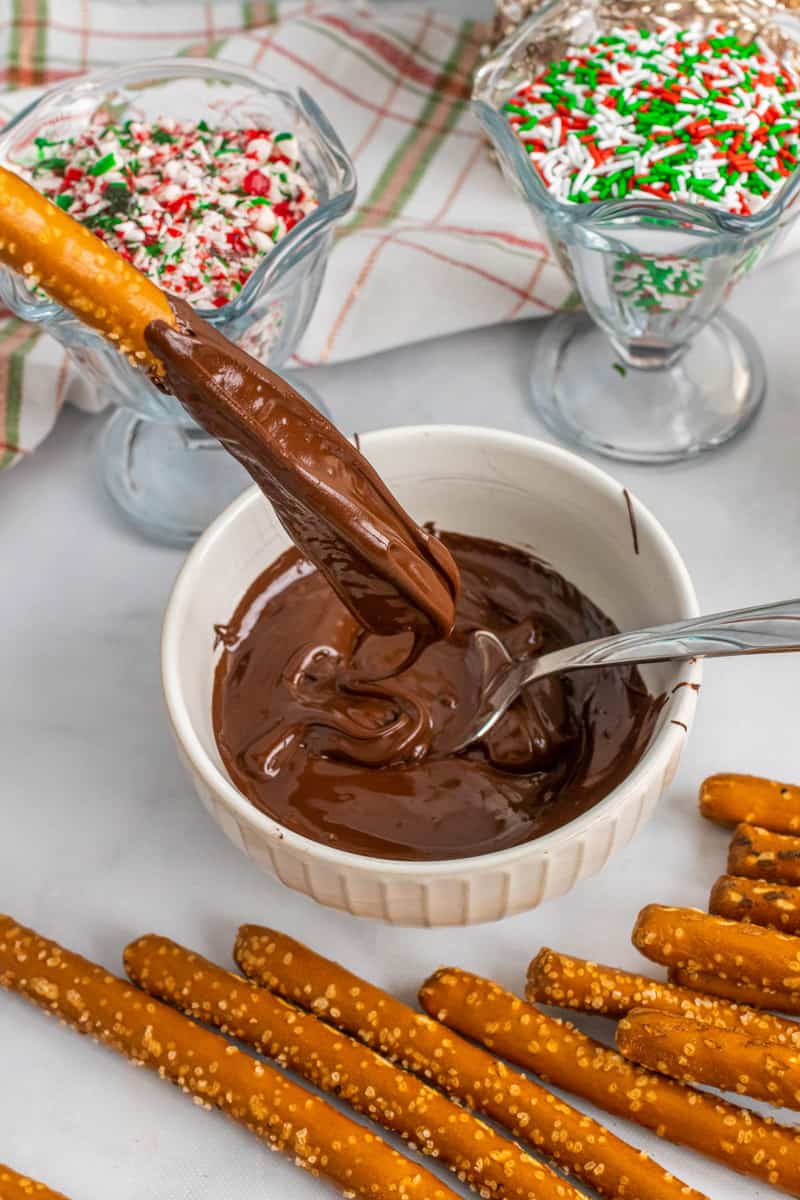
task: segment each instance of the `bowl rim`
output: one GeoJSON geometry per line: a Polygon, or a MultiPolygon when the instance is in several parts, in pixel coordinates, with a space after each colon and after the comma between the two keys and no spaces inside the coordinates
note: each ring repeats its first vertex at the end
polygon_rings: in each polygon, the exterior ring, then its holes
{"type": "MultiPolygon", "coordinates": [[[[572,840],[583,836],[609,809],[619,805],[654,772],[663,772],[685,741],[695,712],[697,691],[691,685],[673,688],[666,702],[668,716],[629,775],[596,805],[565,825],[541,837],[489,854],[439,860],[401,860],[363,855],[328,846],[289,829],[250,803],[207,754],[187,711],[177,658],[184,613],[206,558],[214,544],[223,538],[252,504],[266,501],[255,484],[229,505],[202,534],[181,565],[166,605],[161,638],[161,682],[169,720],[176,740],[191,767],[226,808],[258,834],[289,849],[336,867],[362,874],[380,873],[402,878],[463,876],[476,871],[508,867],[532,855],[547,857],[572,840]]],[[[391,427],[360,434],[361,448],[369,454],[370,449],[401,435],[408,437],[441,437],[452,444],[452,439],[491,441],[495,446],[520,449],[534,454],[607,491],[622,492],[622,485],[598,466],[561,447],[519,433],[478,426],[451,424],[415,425],[391,427]]],[[[680,594],[680,609],[674,619],[697,617],[699,610],[695,590],[685,563],[669,534],[646,506],[631,492],[638,526],[647,528],[661,545],[680,594]]],[[[703,678],[701,661],[686,663],[682,683],[698,686],[703,678]]]]}

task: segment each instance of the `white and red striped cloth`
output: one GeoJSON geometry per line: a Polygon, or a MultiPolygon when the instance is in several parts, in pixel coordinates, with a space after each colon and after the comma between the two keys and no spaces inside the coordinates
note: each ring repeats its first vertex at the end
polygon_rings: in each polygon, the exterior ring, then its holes
{"type": "MultiPolygon", "coordinates": [[[[9,0],[10,19],[0,23],[0,58],[9,90],[0,96],[0,116],[5,118],[31,99],[31,88],[104,66],[167,54],[205,54],[248,65],[282,83],[308,90],[328,115],[354,158],[359,180],[357,207],[340,230],[320,299],[296,358],[301,365],[344,360],[419,340],[499,322],[549,314],[572,300],[567,280],[538,235],[526,205],[511,192],[488,155],[484,138],[467,105],[472,76],[486,32],[483,27],[405,2],[374,6],[352,2],[237,0],[165,0],[131,3],[103,0],[9,0]]],[[[57,343],[17,321],[0,323],[0,468],[32,450],[51,429],[65,396],[87,408],[103,404],[71,369],[57,343]]]]}
{"type": "MultiPolygon", "coordinates": [[[[254,68],[282,83],[308,90],[328,115],[354,158],[359,180],[358,207],[340,230],[318,305],[296,358],[304,364],[341,360],[467,328],[550,312],[565,301],[569,287],[536,233],[528,211],[503,183],[468,107],[471,78],[485,32],[481,27],[406,3],[371,6],[351,3],[159,2],[157,22],[151,4],[122,4],[109,0],[52,0],[18,1],[0,34],[7,83],[14,88],[0,97],[0,112],[5,118],[31,99],[30,82],[53,82],[90,69],[165,54],[208,54],[254,68]]],[[[0,465],[7,465],[34,448],[51,428],[65,396],[86,407],[102,403],[70,369],[58,344],[11,320],[0,333],[0,465]]]]}

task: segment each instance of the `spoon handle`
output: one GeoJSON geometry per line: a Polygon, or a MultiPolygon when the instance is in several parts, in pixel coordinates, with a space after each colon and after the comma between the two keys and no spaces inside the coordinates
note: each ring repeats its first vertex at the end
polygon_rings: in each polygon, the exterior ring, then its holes
{"type": "Polygon", "coordinates": [[[671,623],[639,631],[618,634],[551,653],[525,663],[525,678],[518,687],[553,672],[608,665],[687,660],[700,657],[718,657],[800,650],[800,598],[789,601],[705,616],[690,620],[671,623]]]}

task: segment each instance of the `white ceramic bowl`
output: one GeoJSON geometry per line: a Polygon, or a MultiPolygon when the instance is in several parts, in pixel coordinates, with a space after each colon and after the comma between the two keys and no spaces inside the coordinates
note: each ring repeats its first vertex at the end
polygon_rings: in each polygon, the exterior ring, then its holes
{"type": "MultiPolygon", "coordinates": [[[[581,879],[600,870],[640,830],[673,777],[696,706],[696,689],[678,684],[700,682],[700,666],[664,664],[644,670],[649,685],[669,695],[646,753],[627,779],[595,807],[565,827],[529,843],[476,858],[422,863],[381,860],[336,850],[289,831],[251,805],[232,784],[222,764],[211,728],[211,698],[215,661],[213,625],[228,620],[249,584],[286,547],[287,539],[261,494],[253,487],[229,507],[195,544],[178,577],[165,616],[162,645],[162,676],[167,706],[178,748],[205,807],[230,840],[261,867],[322,904],[400,925],[462,925],[494,920],[532,908],[569,890],[581,879]]],[[[624,629],[697,615],[696,599],[688,573],[673,543],[653,516],[604,472],[564,450],[510,433],[459,426],[423,426],[387,430],[363,436],[361,448],[409,511],[419,520],[436,520],[438,527],[529,546],[583,590],[624,629]]]]}

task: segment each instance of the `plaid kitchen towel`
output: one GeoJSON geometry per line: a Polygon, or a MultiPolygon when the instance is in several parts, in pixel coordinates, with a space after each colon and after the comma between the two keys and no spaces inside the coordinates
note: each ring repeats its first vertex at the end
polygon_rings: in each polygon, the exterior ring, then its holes
{"type": "MultiPolygon", "coordinates": [[[[503,182],[468,107],[471,79],[487,31],[480,26],[405,2],[371,7],[364,3],[285,0],[43,0],[0,0],[0,61],[7,90],[0,97],[0,119],[6,119],[47,85],[92,69],[159,55],[206,54],[249,66],[282,83],[310,91],[327,114],[354,158],[359,181],[357,207],[340,229],[318,305],[295,359],[302,365],[343,360],[417,340],[494,323],[547,314],[570,300],[570,286],[535,231],[528,209],[503,182]]],[[[34,448],[50,430],[65,398],[87,408],[102,407],[103,400],[73,371],[56,341],[10,318],[0,325],[0,467],[10,465],[34,448]]]]}
{"type": "MultiPolygon", "coordinates": [[[[503,183],[468,107],[471,78],[485,34],[482,27],[404,2],[372,8],[360,3],[164,0],[155,3],[84,0],[6,0],[0,3],[0,55],[7,91],[0,96],[0,113],[5,120],[44,86],[96,68],[164,54],[205,54],[248,65],[282,83],[308,90],[327,114],[354,158],[359,180],[358,205],[340,230],[317,307],[296,358],[300,364],[338,361],[439,334],[552,311],[566,300],[569,286],[537,236],[526,208],[503,183]]],[[[103,403],[70,367],[58,343],[18,320],[0,323],[0,467],[31,451],[49,431],[65,398],[90,409],[103,403]]]]}

